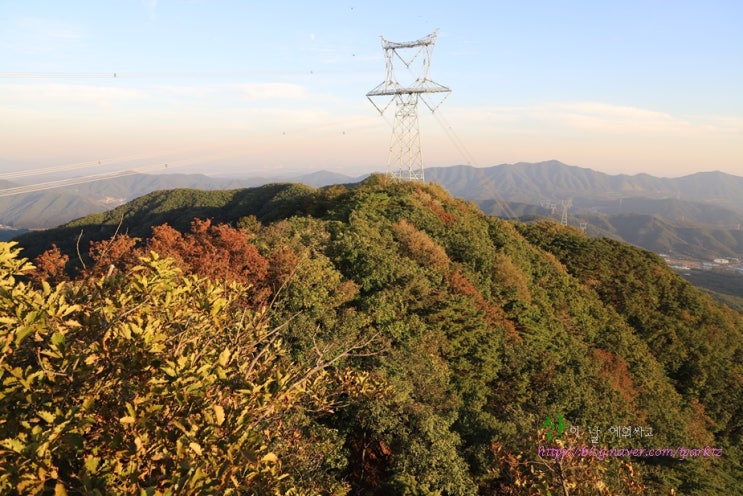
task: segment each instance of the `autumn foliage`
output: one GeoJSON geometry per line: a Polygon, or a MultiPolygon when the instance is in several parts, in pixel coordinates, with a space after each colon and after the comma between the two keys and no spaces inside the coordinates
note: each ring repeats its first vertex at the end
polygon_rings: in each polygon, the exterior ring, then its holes
{"type": "MultiPolygon", "coordinates": [[[[170,259],[185,273],[227,282],[238,282],[252,287],[250,299],[255,304],[267,301],[273,289],[277,289],[292,272],[296,257],[285,250],[270,254],[271,261],[260,254],[251,240],[253,236],[247,229],[235,228],[225,224],[212,225],[210,220],[193,219],[190,232],[183,234],[166,224],[152,227],[152,236],[145,241],[125,234],[116,234],[110,239],[91,242],[89,252],[91,265],[84,268],[87,275],[111,274],[115,271],[126,271],[138,264],[140,258],[153,252],[170,259]]],[[[34,259],[36,269],[32,276],[38,280],[62,280],[65,276],[65,267],[69,257],[60,253],[59,249],[55,246],[34,259]]]]}
{"type": "MultiPolygon", "coordinates": [[[[0,244],[0,490],[4,494],[257,494],[448,495],[733,494],[743,479],[743,319],[685,283],[652,254],[548,222],[526,224],[489,217],[431,185],[387,181],[374,176],[362,184],[318,190],[292,185],[271,185],[253,190],[158,192],[89,221],[74,224],[29,265],[14,245],[0,244]],[[640,426],[652,428],[653,437],[599,439],[597,446],[641,448],[710,445],[724,450],[725,458],[546,459],[537,455],[545,419],[560,414],[570,426],[640,426]],[[202,217],[189,221],[182,216],[196,208],[202,217]]],[[[566,436],[558,442],[586,443],[566,436]]]]}

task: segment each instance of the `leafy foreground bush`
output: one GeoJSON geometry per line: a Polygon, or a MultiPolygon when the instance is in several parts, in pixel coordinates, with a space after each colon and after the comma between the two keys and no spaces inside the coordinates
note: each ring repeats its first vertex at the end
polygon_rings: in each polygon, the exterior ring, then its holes
{"type": "MultiPolygon", "coordinates": [[[[314,439],[302,436],[296,426],[309,425],[306,411],[317,416],[332,409],[334,398],[343,393],[346,398],[366,393],[365,375],[330,368],[334,357],[322,357],[302,367],[288,359],[277,327],[269,327],[266,310],[254,310],[240,302],[251,289],[238,283],[218,284],[196,276],[186,276],[169,261],[152,254],[126,273],[89,277],[52,286],[43,281],[38,289],[18,277],[34,269],[11,243],[0,243],[0,421],[0,494],[50,493],[117,494],[294,494],[319,492],[314,483],[325,490],[345,492],[340,482],[316,475],[299,481],[305,451],[318,465],[314,439]],[[291,451],[292,468],[282,464],[283,455],[291,451]]],[[[333,471],[325,465],[319,472],[333,471]]]]}

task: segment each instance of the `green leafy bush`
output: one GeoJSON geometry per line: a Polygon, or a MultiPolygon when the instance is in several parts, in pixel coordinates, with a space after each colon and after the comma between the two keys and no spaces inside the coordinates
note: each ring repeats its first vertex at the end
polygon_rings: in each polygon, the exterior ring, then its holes
{"type": "MultiPolygon", "coordinates": [[[[285,442],[293,426],[284,424],[286,418],[330,410],[339,385],[327,370],[330,361],[323,358],[309,368],[284,359],[286,350],[277,327],[270,327],[266,310],[250,310],[235,304],[250,287],[235,283],[227,285],[180,273],[171,262],[152,253],[127,273],[85,279],[53,286],[43,282],[39,290],[18,278],[32,269],[12,244],[2,243],[0,249],[0,378],[2,385],[0,396],[0,493],[21,494],[42,492],[100,494],[120,493],[165,494],[283,494],[315,493],[311,484],[328,484],[318,479],[298,488],[275,446],[294,451],[311,442],[299,436],[285,442]]],[[[346,395],[363,390],[362,375],[345,376],[346,395]]],[[[301,457],[293,456],[294,463],[302,464],[301,457]]]]}

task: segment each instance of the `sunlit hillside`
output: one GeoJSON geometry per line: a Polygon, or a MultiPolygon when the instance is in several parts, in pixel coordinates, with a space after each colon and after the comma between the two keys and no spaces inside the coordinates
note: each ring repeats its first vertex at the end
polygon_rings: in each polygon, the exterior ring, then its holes
{"type": "Polygon", "coordinates": [[[20,245],[0,244],[0,373],[3,377],[0,399],[0,491],[9,494],[39,493],[456,495],[609,494],[709,495],[740,494],[743,472],[743,318],[683,281],[657,255],[614,240],[589,238],[579,230],[547,221],[526,224],[498,219],[430,184],[392,182],[375,175],[359,184],[321,188],[283,184],[228,191],[171,190],[152,193],[105,213],[86,217],[56,229],[19,238],[20,245]]]}

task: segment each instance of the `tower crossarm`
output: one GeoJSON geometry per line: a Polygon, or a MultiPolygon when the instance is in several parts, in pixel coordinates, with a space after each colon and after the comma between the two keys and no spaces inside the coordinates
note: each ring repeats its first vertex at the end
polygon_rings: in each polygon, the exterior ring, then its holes
{"type": "Polygon", "coordinates": [[[421,46],[425,46],[434,45],[436,38],[438,34],[438,28],[435,31],[425,37],[415,41],[399,42],[394,42],[387,40],[382,36],[382,47],[385,49],[412,48],[421,46]]]}
{"type": "Polygon", "coordinates": [[[418,85],[414,85],[409,87],[403,87],[398,84],[387,84],[387,82],[382,83],[378,86],[366,94],[367,97],[374,96],[391,96],[403,94],[411,94],[451,92],[452,89],[429,80],[427,80],[418,85]]]}

